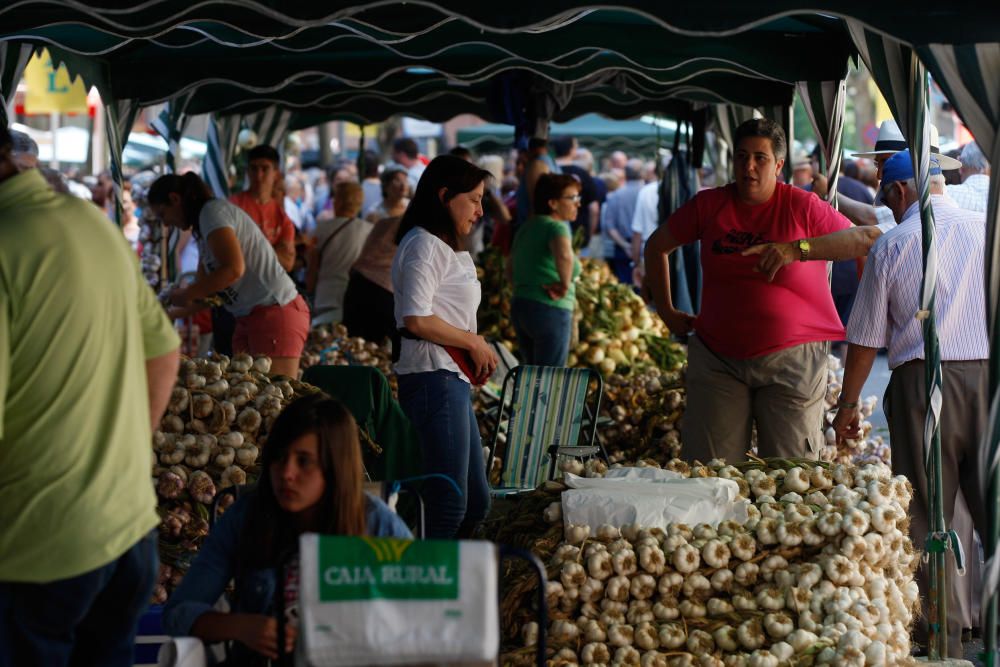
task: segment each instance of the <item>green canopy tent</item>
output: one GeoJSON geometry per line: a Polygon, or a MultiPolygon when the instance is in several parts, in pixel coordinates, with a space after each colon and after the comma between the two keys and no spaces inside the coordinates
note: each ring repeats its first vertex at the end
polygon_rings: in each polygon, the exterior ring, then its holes
{"type": "MultiPolygon", "coordinates": [[[[279,5],[262,0],[187,2],[180,0],[153,0],[124,9],[115,0],[57,3],[27,0],[0,8],[0,40],[53,45],[95,58],[104,96],[116,101],[110,129],[140,105],[192,93],[215,81],[234,81],[251,95],[280,95],[290,82],[321,85],[328,76],[372,93],[385,78],[414,66],[430,68],[447,81],[470,86],[521,67],[552,83],[536,112],[543,122],[570,106],[559,102],[583,97],[565,89],[599,73],[628,72],[655,87],[684,85],[694,77],[714,71],[741,78],[746,89],[770,80],[790,86],[801,81],[836,82],[843,79],[845,62],[854,49],[839,17],[852,19],[876,37],[887,37],[914,51],[929,66],[994,159],[999,159],[997,93],[981,69],[995,64],[1000,7],[967,2],[909,4],[903,8],[868,3],[821,0],[808,4],[779,0],[768,3],[671,4],[646,0],[625,0],[612,9],[563,0],[547,3],[516,2],[503,8],[454,0],[374,5],[287,0],[279,5]]],[[[903,50],[869,50],[868,60],[884,92],[888,90],[916,153],[921,181],[926,174],[922,71],[917,60],[885,58],[903,50]]],[[[818,133],[825,135],[824,153],[834,156],[840,104],[828,88],[810,101],[818,133]]],[[[988,267],[999,248],[997,190],[994,185],[988,217],[991,244],[988,267]]],[[[1000,279],[991,267],[989,299],[994,320],[1000,303],[1000,279]]],[[[995,601],[986,630],[989,664],[995,664],[995,601]]],[[[369,107],[359,104],[354,110],[319,108],[315,117],[350,112],[364,117],[369,107]]],[[[998,384],[1000,356],[993,336],[993,388],[998,384]]],[[[923,297],[933,313],[933,276],[923,297]]],[[[0,92],[9,97],[11,81],[0,79],[0,92]]],[[[927,216],[927,248],[933,248],[932,226],[927,216]]],[[[995,527],[999,516],[995,495],[990,510],[995,527]]],[[[513,109],[503,121],[518,117],[524,109],[513,109]]],[[[310,110],[302,105],[294,110],[307,118],[310,110]]],[[[876,43],[867,37],[856,40],[859,46],[876,43]]],[[[762,99],[750,105],[778,106],[762,99]]],[[[990,552],[996,549],[995,535],[990,537],[990,552]]],[[[14,67],[2,66],[1,79],[14,67]]],[[[386,104],[405,104],[398,96],[386,104]]],[[[990,471],[1000,470],[993,456],[990,471]]],[[[988,589],[996,591],[996,575],[988,589]]]]}
{"type": "MultiPolygon", "coordinates": [[[[631,154],[654,155],[658,147],[672,145],[676,128],[675,121],[658,121],[651,117],[635,120],[611,120],[596,114],[586,114],[565,123],[553,122],[550,126],[550,136],[564,135],[576,137],[580,145],[592,150],[596,154],[603,154],[619,149],[631,154]]],[[[460,129],[457,133],[457,142],[477,152],[499,152],[507,149],[513,144],[514,130],[510,125],[498,124],[484,124],[460,129]]]]}

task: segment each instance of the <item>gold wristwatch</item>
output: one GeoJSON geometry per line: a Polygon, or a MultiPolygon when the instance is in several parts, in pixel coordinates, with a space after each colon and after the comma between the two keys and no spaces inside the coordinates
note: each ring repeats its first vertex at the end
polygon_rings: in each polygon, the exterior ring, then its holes
{"type": "Polygon", "coordinates": [[[795,242],[799,250],[800,254],[800,261],[807,261],[811,248],[808,240],[804,238],[795,242]]]}

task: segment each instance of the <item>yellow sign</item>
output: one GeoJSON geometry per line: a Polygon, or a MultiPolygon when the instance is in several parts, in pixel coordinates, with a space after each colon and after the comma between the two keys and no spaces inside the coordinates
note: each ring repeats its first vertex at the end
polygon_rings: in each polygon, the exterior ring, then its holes
{"type": "Polygon", "coordinates": [[[25,113],[30,114],[65,113],[88,113],[87,92],[81,77],[71,80],[69,73],[63,64],[57,70],[46,48],[40,55],[34,55],[27,65],[24,74],[26,89],[24,104],[25,113]]]}

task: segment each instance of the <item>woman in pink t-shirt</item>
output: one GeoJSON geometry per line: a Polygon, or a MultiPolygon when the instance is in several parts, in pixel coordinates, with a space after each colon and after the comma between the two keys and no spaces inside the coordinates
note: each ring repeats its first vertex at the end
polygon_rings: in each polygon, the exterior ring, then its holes
{"type": "MultiPolygon", "coordinates": [[[[735,182],[724,187],[705,190],[675,212],[647,241],[645,254],[648,283],[661,317],[676,335],[694,333],[689,340],[688,407],[682,435],[685,456],[705,460],[711,458],[742,459],[751,447],[751,432],[756,426],[758,453],[763,456],[815,456],[820,448],[829,341],[842,339],[845,334],[830,293],[825,264],[800,262],[783,270],[773,282],[755,269],[758,258],[741,254],[746,248],[766,242],[795,242],[849,228],[850,222],[813,194],[776,181],[787,151],[783,130],[770,120],[756,119],[740,125],[735,135],[735,182]],[[676,248],[699,239],[704,280],[701,310],[696,316],[676,310],[671,301],[666,256],[676,248]]],[[[799,245],[804,259],[808,256],[808,243],[799,245]]]]}

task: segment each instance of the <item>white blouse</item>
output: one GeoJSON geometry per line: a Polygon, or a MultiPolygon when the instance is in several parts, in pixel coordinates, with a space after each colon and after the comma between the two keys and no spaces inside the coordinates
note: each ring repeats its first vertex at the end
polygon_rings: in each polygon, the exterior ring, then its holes
{"type": "MultiPolygon", "coordinates": [[[[477,311],[481,298],[481,287],[471,255],[467,252],[456,252],[443,241],[421,227],[415,227],[408,232],[400,242],[392,264],[392,280],[394,288],[394,314],[397,328],[404,328],[404,317],[435,315],[455,327],[473,333],[477,332],[477,311]]],[[[400,357],[394,368],[399,375],[444,369],[456,372],[464,381],[470,381],[442,346],[427,341],[405,339],[401,340],[400,357]]]]}

